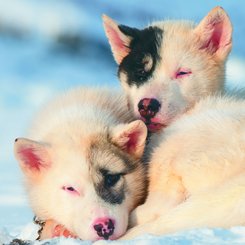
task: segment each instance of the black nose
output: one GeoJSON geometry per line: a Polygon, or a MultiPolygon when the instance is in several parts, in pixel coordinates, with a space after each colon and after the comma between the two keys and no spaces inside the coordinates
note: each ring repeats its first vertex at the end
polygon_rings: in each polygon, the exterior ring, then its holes
{"type": "Polygon", "coordinates": [[[154,117],[159,110],[161,106],[161,105],[158,100],[155,99],[145,98],[141,100],[140,101],[138,104],[138,110],[141,116],[145,118],[145,119],[149,119],[154,117]]]}
{"type": "Polygon", "coordinates": [[[93,226],[95,231],[97,232],[98,236],[102,237],[106,240],[110,239],[109,238],[114,232],[115,227],[114,226],[114,222],[110,219],[109,219],[104,222],[102,222],[98,223],[93,226]]]}

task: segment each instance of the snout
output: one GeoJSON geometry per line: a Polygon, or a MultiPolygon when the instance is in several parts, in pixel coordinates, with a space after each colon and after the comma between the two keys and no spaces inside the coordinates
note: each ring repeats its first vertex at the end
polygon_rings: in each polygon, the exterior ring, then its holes
{"type": "Polygon", "coordinates": [[[141,99],[138,104],[138,111],[142,120],[144,121],[147,127],[150,132],[156,132],[160,130],[166,126],[162,121],[159,116],[156,116],[160,110],[161,106],[160,102],[157,99],[153,98],[143,98],[145,99],[141,99]]]}
{"type": "Polygon", "coordinates": [[[140,114],[141,117],[148,121],[156,115],[156,114],[159,110],[161,106],[160,102],[156,99],[152,98],[145,98],[141,100],[140,100],[138,104],[138,110],[140,114]]]}
{"type": "Polygon", "coordinates": [[[115,227],[115,220],[114,220],[110,218],[106,217],[104,218],[100,218],[95,221],[93,225],[93,228],[99,237],[105,240],[109,240],[107,239],[111,238],[114,233],[115,227]]]}

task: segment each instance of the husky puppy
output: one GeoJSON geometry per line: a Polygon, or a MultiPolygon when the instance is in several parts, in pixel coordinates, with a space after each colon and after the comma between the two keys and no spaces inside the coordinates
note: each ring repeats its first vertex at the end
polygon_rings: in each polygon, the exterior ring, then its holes
{"type": "Polygon", "coordinates": [[[107,16],[103,16],[105,32],[109,40],[114,57],[118,65],[118,75],[128,99],[128,104],[136,118],[143,120],[146,124],[150,132],[156,132],[172,123],[174,120],[194,106],[200,99],[224,90],[225,63],[232,46],[232,27],[229,18],[225,12],[221,7],[216,7],[197,25],[189,21],[164,21],[156,22],[141,30],[118,24],[107,16]]]}
{"type": "Polygon", "coordinates": [[[205,227],[228,227],[245,224],[245,214],[244,210],[245,198],[245,100],[217,95],[223,93],[225,70],[225,63],[232,46],[232,28],[229,18],[222,8],[216,6],[197,26],[190,22],[180,21],[169,21],[157,22],[142,30],[119,25],[108,17],[104,16],[104,25],[115,59],[119,66],[118,74],[127,96],[129,105],[136,118],[140,118],[145,122],[150,132],[158,132],[154,137],[157,141],[154,146],[149,166],[149,192],[146,202],[132,213],[131,228],[122,239],[129,239],[144,233],[152,233],[157,235],[171,233],[187,229],[205,227]]]}
{"type": "Polygon", "coordinates": [[[158,235],[180,231],[188,229],[206,227],[221,227],[228,228],[232,226],[239,226],[245,224],[245,212],[244,208],[245,202],[245,100],[235,98],[221,97],[211,97],[198,102],[192,111],[174,122],[161,133],[161,140],[159,146],[154,149],[149,167],[149,194],[145,203],[137,208],[132,216],[132,226],[135,226],[121,239],[129,239],[144,233],[150,233],[158,235]]]}
{"type": "Polygon", "coordinates": [[[40,113],[34,122],[28,138],[18,138],[15,142],[14,151],[24,176],[30,203],[35,214],[42,220],[53,220],[57,223],[64,226],[70,233],[83,240],[116,239],[125,233],[128,223],[129,212],[143,201],[146,189],[145,170],[140,161],[143,152],[147,133],[147,129],[142,121],[132,121],[132,117],[128,112],[125,99],[119,94],[111,91],[81,88],[73,90],[58,97],[47,105],[40,113]]]}

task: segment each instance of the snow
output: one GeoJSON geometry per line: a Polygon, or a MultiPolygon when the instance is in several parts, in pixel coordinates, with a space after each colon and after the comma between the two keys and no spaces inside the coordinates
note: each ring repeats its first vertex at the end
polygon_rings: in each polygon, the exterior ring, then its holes
{"type": "MultiPolygon", "coordinates": [[[[35,236],[35,228],[31,222],[33,215],[28,204],[22,182],[21,174],[13,155],[13,142],[16,137],[24,136],[34,114],[43,103],[60,91],[79,85],[106,85],[120,87],[116,77],[116,66],[114,62],[102,28],[101,16],[103,12],[121,23],[138,27],[142,27],[152,21],[165,18],[176,19],[191,19],[197,22],[211,9],[217,5],[221,5],[229,14],[234,25],[233,50],[227,65],[227,77],[228,85],[232,87],[244,87],[245,75],[244,71],[245,63],[245,50],[244,39],[245,27],[244,14],[245,4],[244,0],[222,0],[218,1],[208,0],[202,2],[193,0],[178,0],[168,1],[156,0],[152,2],[142,4],[142,0],[126,0],[122,1],[102,0],[41,0],[0,0],[0,243],[8,244],[15,237],[33,240],[35,236]]],[[[144,235],[136,241],[130,241],[125,244],[240,244],[245,243],[244,227],[236,227],[229,229],[204,229],[191,231],[168,236],[155,237],[148,235],[144,235]]],[[[76,240],[62,238],[53,240],[52,244],[90,244],[76,240]]]]}
{"type": "MultiPolygon", "coordinates": [[[[209,244],[216,245],[228,245],[245,244],[245,227],[235,227],[228,230],[219,228],[213,229],[206,229],[206,228],[188,231],[177,233],[173,235],[159,236],[154,236],[147,234],[129,241],[98,241],[93,243],[89,241],[82,241],[78,239],[67,238],[61,237],[48,240],[40,241],[35,241],[37,235],[37,231],[38,227],[32,223],[25,225],[22,231],[18,238],[27,241],[34,245],[45,245],[49,244],[56,245],[87,245],[91,244],[98,245],[108,244],[112,245],[116,244],[131,245],[135,244],[140,245],[159,245],[157,244],[171,245],[176,244],[189,245],[193,244],[198,245],[205,245],[209,244]]],[[[16,237],[8,234],[6,230],[0,228],[0,244],[7,244],[16,237]]]]}

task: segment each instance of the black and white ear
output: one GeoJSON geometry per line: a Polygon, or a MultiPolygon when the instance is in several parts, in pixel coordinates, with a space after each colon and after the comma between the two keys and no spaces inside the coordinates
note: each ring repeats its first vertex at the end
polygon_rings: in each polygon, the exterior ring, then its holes
{"type": "Polygon", "coordinates": [[[114,58],[118,65],[119,64],[120,64],[125,57],[129,54],[130,50],[130,43],[132,39],[132,37],[122,32],[122,28],[127,29],[125,28],[134,30],[135,29],[124,26],[120,29],[120,26],[113,20],[104,14],[102,17],[103,23],[106,35],[109,41],[114,58]]]}
{"type": "Polygon", "coordinates": [[[112,142],[118,146],[123,150],[137,158],[141,158],[143,154],[145,146],[147,134],[147,129],[143,121],[139,120],[137,120],[125,125],[119,125],[114,128],[112,132],[112,142]]]}
{"type": "Polygon", "coordinates": [[[50,165],[50,159],[48,150],[48,146],[42,143],[23,138],[19,138],[15,140],[14,149],[15,156],[18,161],[23,173],[29,177],[35,177],[42,173],[44,169],[48,168],[50,165]]]}
{"type": "Polygon", "coordinates": [[[208,13],[195,29],[195,33],[198,35],[200,43],[200,49],[204,49],[211,54],[222,60],[226,59],[226,58],[230,51],[232,46],[232,25],[228,16],[224,10],[220,7],[216,7],[208,13]]]}

